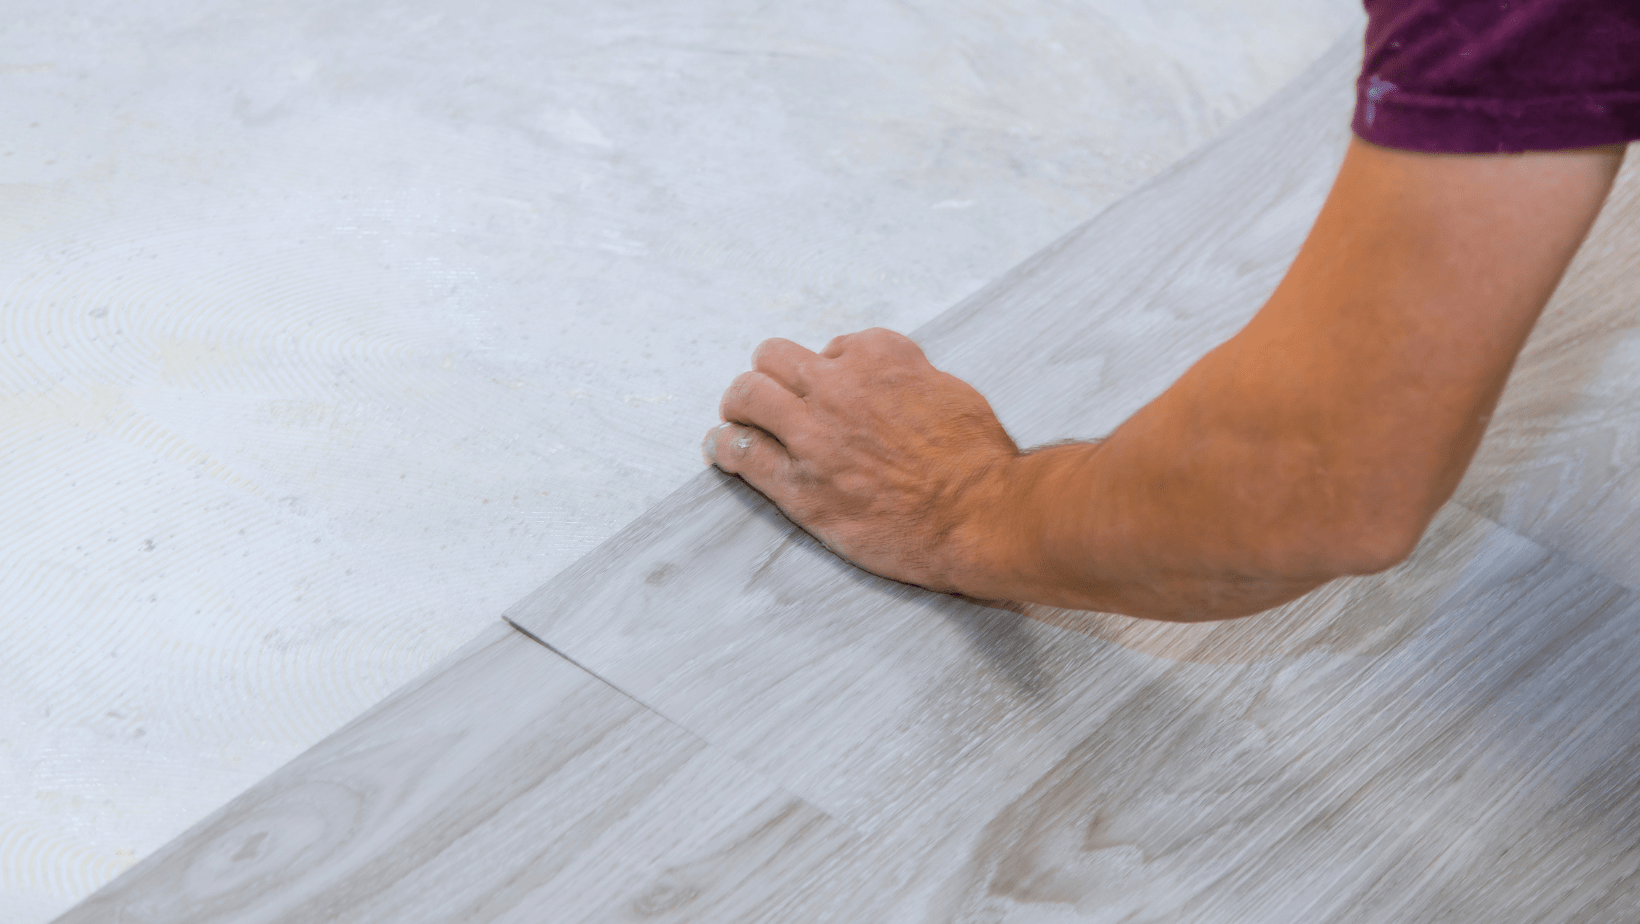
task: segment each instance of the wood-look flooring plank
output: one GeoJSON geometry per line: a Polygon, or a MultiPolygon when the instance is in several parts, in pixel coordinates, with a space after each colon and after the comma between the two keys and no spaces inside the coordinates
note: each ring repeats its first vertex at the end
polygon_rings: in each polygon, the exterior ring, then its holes
{"type": "Polygon", "coordinates": [[[1617,183],[1601,215],[1523,351],[1475,461],[1459,489],[1458,500],[1516,530],[1594,566],[1633,589],[1640,585],[1640,462],[1640,150],[1632,145],[1617,183]]]}
{"type": "Polygon", "coordinates": [[[783,886],[804,878],[853,837],[849,830],[511,628],[500,624],[457,655],[282,768],[66,914],[58,921],[187,924],[199,922],[552,922],[781,920],[785,912],[783,886]]]}
{"type": "MultiPolygon", "coordinates": [[[[1459,508],[1449,508],[1415,561],[1395,575],[1357,581],[1260,623],[1162,628],[1106,615],[1082,622],[1087,662],[1052,674],[1065,706],[1056,716],[1027,706],[1000,720],[1010,728],[975,728],[976,744],[949,775],[921,783],[926,805],[851,848],[861,883],[817,887],[811,920],[958,921],[1378,922],[1628,920],[1640,906],[1640,632],[1640,602],[1633,593],[1459,508]]],[[[978,688],[948,710],[988,705],[978,688]]],[[[947,685],[910,708],[959,696],[947,685]]]]}
{"type": "Polygon", "coordinates": [[[853,850],[846,871],[812,883],[792,920],[1066,920],[1442,921],[1472,911],[1534,921],[1601,920],[1586,910],[1599,901],[1640,902],[1640,607],[1630,591],[1458,507],[1448,507],[1416,557],[1400,570],[1347,582],[1260,618],[1219,625],[1160,626],[1108,615],[1036,612],[1036,619],[891,587],[852,589],[817,565],[818,548],[790,548],[764,570],[760,613],[724,606],[690,611],[675,587],[671,605],[647,606],[683,624],[730,610],[747,613],[737,630],[694,645],[685,629],[670,633],[667,654],[633,644],[634,657],[611,662],[619,678],[656,677],[647,694],[661,708],[819,806],[871,832],[853,850]]]}

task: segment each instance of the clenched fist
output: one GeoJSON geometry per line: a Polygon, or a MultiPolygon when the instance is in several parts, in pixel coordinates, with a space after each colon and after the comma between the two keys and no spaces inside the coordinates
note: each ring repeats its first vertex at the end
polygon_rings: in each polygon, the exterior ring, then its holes
{"type": "Polygon", "coordinates": [[[764,341],[753,354],[753,370],[738,376],[724,395],[719,413],[725,422],[707,433],[703,448],[706,461],[742,478],[832,550],[875,574],[941,591],[963,593],[979,548],[994,541],[1000,508],[1006,507],[1009,468],[1022,456],[984,398],[968,384],[934,368],[911,339],[883,328],[837,337],[818,354],[782,338],[764,341]]]}

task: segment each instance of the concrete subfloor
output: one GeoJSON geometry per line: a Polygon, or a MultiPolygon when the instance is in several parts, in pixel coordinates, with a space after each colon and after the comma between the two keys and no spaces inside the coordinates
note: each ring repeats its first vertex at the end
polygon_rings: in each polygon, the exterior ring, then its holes
{"type": "Polygon", "coordinates": [[[876,325],[912,329],[1198,145],[1260,101],[1360,19],[1352,0],[1052,0],[457,2],[59,2],[9,5],[0,21],[0,706],[0,923],[45,921],[413,676],[700,469],[697,447],[722,391],[760,339],[781,334],[816,348],[834,334],[876,325]]]}

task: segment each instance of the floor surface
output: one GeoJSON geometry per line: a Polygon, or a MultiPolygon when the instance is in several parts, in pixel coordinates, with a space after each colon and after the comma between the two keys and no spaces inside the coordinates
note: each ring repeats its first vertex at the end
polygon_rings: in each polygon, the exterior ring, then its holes
{"type": "MultiPolygon", "coordinates": [[[[167,924],[688,921],[703,924],[1166,922],[1301,924],[1436,924],[1460,919],[1604,924],[1640,914],[1640,640],[1632,554],[1587,555],[1590,540],[1635,518],[1623,435],[1635,426],[1626,355],[1640,295],[1640,161],[1631,161],[1517,367],[1478,463],[1407,562],[1384,573],[1336,581],[1284,607],[1243,620],[1182,626],[1030,606],[985,606],[875,578],[838,560],[734,478],[703,472],[512,608],[470,644],[207,817],[67,914],[60,924],[167,924]]],[[[1101,433],[1248,317],[1277,284],[1319,208],[1345,147],[1358,50],[1351,37],[1335,45],[1281,93],[1206,147],[915,332],[935,361],[976,383],[1025,439],[1101,433]]]]}
{"type": "Polygon", "coordinates": [[[417,674],[699,470],[695,446],[725,385],[760,338],[781,334],[815,346],[834,334],[875,324],[913,329],[1209,138],[1295,74],[1359,18],[1347,0],[1011,2],[353,3],[96,2],[12,3],[0,27],[0,501],[0,923],[45,921],[417,674]]]}

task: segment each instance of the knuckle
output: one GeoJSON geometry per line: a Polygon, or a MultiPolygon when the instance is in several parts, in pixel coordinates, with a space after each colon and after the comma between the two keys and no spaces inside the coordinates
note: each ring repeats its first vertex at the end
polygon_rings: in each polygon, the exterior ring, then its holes
{"type": "Polygon", "coordinates": [[[884,330],[883,343],[886,348],[900,355],[908,357],[919,357],[923,355],[919,346],[910,338],[897,332],[884,330]]]}
{"type": "Polygon", "coordinates": [[[725,391],[720,404],[720,413],[730,415],[739,409],[751,396],[759,373],[751,372],[746,372],[739,375],[733,380],[725,391]]]}
{"type": "Polygon", "coordinates": [[[755,448],[758,440],[758,432],[751,427],[736,427],[727,434],[730,450],[737,458],[743,458],[751,454],[755,448]]]}
{"type": "Polygon", "coordinates": [[[876,354],[894,359],[904,360],[921,355],[921,351],[910,338],[889,329],[879,327],[869,329],[858,334],[861,345],[876,354]]]}
{"type": "Polygon", "coordinates": [[[781,434],[782,443],[788,455],[795,460],[813,460],[820,455],[820,447],[811,437],[806,427],[799,424],[790,428],[781,434]]]}
{"type": "Polygon", "coordinates": [[[758,369],[768,369],[774,366],[780,365],[780,357],[784,354],[788,357],[804,352],[800,346],[793,341],[783,338],[771,338],[765,340],[757,346],[752,355],[753,366],[758,369]]]}
{"type": "Polygon", "coordinates": [[[854,336],[861,345],[874,349],[880,349],[884,344],[887,332],[884,328],[877,327],[867,329],[859,332],[854,336]]]}

